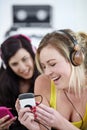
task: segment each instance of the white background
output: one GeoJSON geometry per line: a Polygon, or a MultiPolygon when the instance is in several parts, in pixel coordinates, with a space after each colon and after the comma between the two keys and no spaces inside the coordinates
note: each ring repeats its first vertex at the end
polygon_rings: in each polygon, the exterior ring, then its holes
{"type": "Polygon", "coordinates": [[[0,45],[1,43],[4,39],[5,32],[12,26],[12,5],[17,4],[25,5],[23,4],[27,5],[36,4],[36,5],[41,4],[47,4],[52,5],[53,9],[53,22],[52,20],[53,28],[55,29],[70,28],[76,31],[86,31],[87,33],[87,0],[0,0],[0,45]]]}

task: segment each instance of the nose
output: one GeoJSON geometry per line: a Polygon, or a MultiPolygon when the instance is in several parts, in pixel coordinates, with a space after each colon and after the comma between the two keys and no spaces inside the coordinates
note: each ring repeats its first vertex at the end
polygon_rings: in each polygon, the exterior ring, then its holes
{"type": "Polygon", "coordinates": [[[20,62],[19,65],[19,70],[20,72],[24,72],[26,69],[26,65],[24,63],[20,62]]]}

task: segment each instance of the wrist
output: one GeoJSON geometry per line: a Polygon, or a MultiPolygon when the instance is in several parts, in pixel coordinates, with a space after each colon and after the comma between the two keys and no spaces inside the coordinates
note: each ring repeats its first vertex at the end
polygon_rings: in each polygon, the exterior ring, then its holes
{"type": "Polygon", "coordinates": [[[60,130],[66,130],[64,129],[69,130],[67,129],[72,130],[81,130],[79,129],[72,124],[72,123],[65,119],[63,119],[61,125],[60,126],[60,130]]]}

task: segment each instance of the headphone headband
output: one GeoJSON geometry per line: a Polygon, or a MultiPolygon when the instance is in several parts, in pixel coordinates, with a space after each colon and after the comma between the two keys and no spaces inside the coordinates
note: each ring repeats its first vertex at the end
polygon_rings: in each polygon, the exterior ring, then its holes
{"type": "Polygon", "coordinates": [[[78,44],[76,39],[74,39],[74,37],[70,35],[67,31],[63,30],[60,30],[58,31],[62,32],[68,36],[74,45],[77,45],[78,44]]]}

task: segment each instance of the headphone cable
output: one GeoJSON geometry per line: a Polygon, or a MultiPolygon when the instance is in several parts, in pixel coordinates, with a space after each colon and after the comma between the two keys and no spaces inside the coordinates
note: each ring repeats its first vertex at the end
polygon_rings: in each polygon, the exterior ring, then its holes
{"type": "Polygon", "coordinates": [[[78,114],[82,122],[80,128],[81,129],[83,125],[83,120],[82,116],[78,111],[70,99],[65,91],[64,92],[64,93],[68,100],[70,102],[74,109],[78,114]]]}
{"type": "MultiPolygon", "coordinates": [[[[46,128],[48,130],[50,130],[47,126],[40,122],[40,121],[36,119],[33,121],[35,121],[46,128]]],[[[42,95],[36,95],[33,97],[36,97],[40,96],[41,97],[41,101],[37,104],[35,105],[38,106],[42,103],[43,99],[42,95]]]]}

